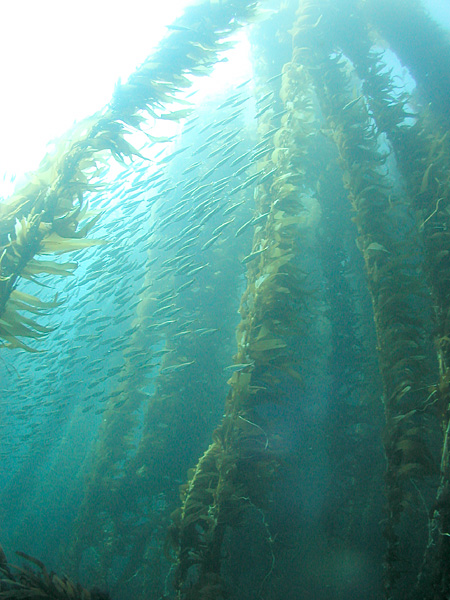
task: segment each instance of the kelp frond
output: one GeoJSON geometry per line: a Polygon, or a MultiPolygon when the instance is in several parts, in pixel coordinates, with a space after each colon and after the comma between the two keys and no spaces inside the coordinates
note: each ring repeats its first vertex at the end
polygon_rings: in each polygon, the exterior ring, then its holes
{"type": "Polygon", "coordinates": [[[35,600],[43,598],[50,600],[108,600],[110,595],[97,589],[87,590],[64,575],[60,578],[55,572],[48,572],[43,562],[22,552],[15,553],[36,567],[38,571],[32,570],[30,566],[20,567],[8,564],[3,550],[0,545],[0,599],[7,600],[35,600]]]}

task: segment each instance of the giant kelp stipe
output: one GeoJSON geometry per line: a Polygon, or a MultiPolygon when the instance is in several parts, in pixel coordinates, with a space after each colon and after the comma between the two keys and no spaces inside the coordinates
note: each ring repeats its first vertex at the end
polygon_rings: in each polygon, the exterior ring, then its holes
{"type": "Polygon", "coordinates": [[[2,342],[2,412],[1,539],[8,554],[16,550],[36,571],[11,567],[2,554],[0,597],[93,597],[99,587],[113,598],[244,599],[443,599],[449,596],[450,481],[449,438],[450,289],[448,64],[450,51],[447,32],[428,15],[426,2],[322,0],[255,3],[227,0],[195,4],[173,24],[153,54],[115,91],[110,104],[60,138],[27,183],[0,204],[0,335],[2,342]],[[215,68],[232,54],[238,30],[249,45],[249,73],[197,101],[202,82],[215,78],[215,68]]]}

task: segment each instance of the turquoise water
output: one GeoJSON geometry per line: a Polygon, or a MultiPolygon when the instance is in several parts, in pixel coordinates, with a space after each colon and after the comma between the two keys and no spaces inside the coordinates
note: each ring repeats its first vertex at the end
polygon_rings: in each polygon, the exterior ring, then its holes
{"type": "MultiPolygon", "coordinates": [[[[244,1],[199,4],[177,20],[149,59],[117,91],[97,123],[126,123],[130,133],[124,138],[140,150],[131,157],[126,146],[93,147],[100,172],[86,169],[86,180],[95,185],[70,199],[79,234],[69,229],[64,218],[49,220],[58,237],[43,243],[37,260],[60,263],[29,263],[14,287],[18,293],[6,307],[1,299],[0,422],[2,468],[0,472],[0,539],[9,561],[16,564],[15,549],[27,553],[85,586],[106,589],[112,598],[315,598],[446,598],[447,489],[446,452],[447,329],[448,125],[448,33],[438,5],[429,6],[439,26],[414,2],[267,3],[257,19],[244,1]],[[228,35],[238,21],[250,52],[239,71],[225,70],[234,50],[228,35]],[[32,321],[18,322],[11,306],[32,321]],[[148,109],[132,114],[131,103],[148,109]],[[136,131],[136,114],[145,118],[136,131]]],[[[22,213],[10,222],[1,212],[0,246],[3,253],[27,230],[22,213]]],[[[63,148],[67,156],[78,134],[70,133],[63,148]]],[[[2,278],[13,267],[2,258],[2,278]]]]}

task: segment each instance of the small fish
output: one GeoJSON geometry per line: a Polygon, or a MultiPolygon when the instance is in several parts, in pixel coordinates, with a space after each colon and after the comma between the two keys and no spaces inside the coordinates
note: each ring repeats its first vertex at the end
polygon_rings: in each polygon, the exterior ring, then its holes
{"type": "Polygon", "coordinates": [[[213,230],[212,235],[214,236],[219,233],[226,227],[232,223],[235,219],[234,215],[233,217],[218,226],[213,230]]]}
{"type": "Polygon", "coordinates": [[[214,193],[216,193],[222,191],[228,184],[228,182],[226,182],[219,184],[216,182],[212,185],[214,185],[214,193]]]}
{"type": "Polygon", "coordinates": [[[191,276],[196,273],[202,270],[208,266],[209,266],[209,263],[205,263],[207,264],[201,265],[187,272],[187,276],[191,276]]]}
{"type": "Polygon", "coordinates": [[[213,123],[211,122],[209,123],[207,123],[199,132],[200,135],[205,132],[212,127],[213,123]]]}
{"type": "Polygon", "coordinates": [[[208,248],[220,237],[221,233],[220,232],[215,235],[214,235],[206,242],[202,245],[201,250],[205,250],[208,248]]]}
{"type": "Polygon", "coordinates": [[[185,281],[187,282],[182,284],[178,289],[177,287],[177,292],[178,294],[189,287],[195,283],[195,279],[191,279],[189,281],[185,281]]]}
{"type": "Polygon", "coordinates": [[[210,335],[220,330],[217,328],[202,328],[204,329],[199,329],[194,332],[199,335],[201,337],[205,336],[210,335]]]}
{"type": "Polygon", "coordinates": [[[178,275],[181,275],[188,272],[193,266],[194,265],[194,261],[195,260],[191,259],[187,261],[186,264],[181,265],[176,271],[177,276],[178,275]]]}
{"type": "Polygon", "coordinates": [[[267,80],[267,84],[271,83],[281,77],[282,77],[283,73],[282,72],[274,76],[267,80]]]}
{"type": "Polygon", "coordinates": [[[252,81],[251,77],[250,79],[246,80],[235,87],[235,89],[239,89],[245,86],[251,82],[252,81]]]}
{"type": "Polygon", "coordinates": [[[242,99],[235,100],[232,104],[233,107],[239,106],[247,101],[251,98],[251,96],[247,96],[242,99]]]}
{"type": "Polygon", "coordinates": [[[353,107],[357,103],[364,97],[364,94],[361,94],[360,96],[354,99],[349,102],[342,108],[342,112],[346,111],[353,107]]]}
{"type": "Polygon", "coordinates": [[[265,219],[270,213],[270,211],[253,218],[253,223],[251,224],[255,225],[259,223],[265,219]]]}
{"type": "Polygon", "coordinates": [[[220,146],[214,150],[210,153],[208,154],[207,158],[211,158],[215,156],[223,151],[223,147],[221,146],[220,146]]]}
{"type": "Polygon", "coordinates": [[[273,135],[278,131],[278,128],[275,127],[267,132],[262,136],[263,142],[270,138],[273,135]]]}
{"type": "Polygon", "coordinates": [[[270,171],[263,176],[260,181],[260,183],[263,183],[268,179],[277,171],[277,167],[276,167],[270,171]]]}
{"type": "Polygon", "coordinates": [[[249,163],[241,167],[234,173],[233,172],[233,177],[237,177],[244,172],[249,169],[252,165],[253,164],[249,163]]]}
{"type": "Polygon", "coordinates": [[[252,163],[256,161],[261,157],[268,153],[268,152],[272,150],[271,146],[266,146],[264,148],[253,154],[252,155],[250,159],[252,163]]]}
{"type": "Polygon", "coordinates": [[[247,256],[243,259],[241,261],[242,264],[245,264],[251,261],[255,258],[259,256],[264,252],[268,249],[267,248],[263,248],[263,249],[253,252],[247,256]]]}
{"type": "Polygon", "coordinates": [[[177,320],[175,319],[172,319],[165,321],[154,326],[155,329],[160,329],[169,325],[171,325],[177,322],[177,320]]]}
{"type": "Polygon", "coordinates": [[[162,279],[171,273],[175,271],[175,269],[174,267],[170,267],[166,269],[165,269],[155,276],[155,281],[158,281],[162,279]]]}
{"type": "Polygon", "coordinates": [[[227,143],[233,139],[235,137],[240,134],[242,132],[238,129],[229,132],[225,130],[222,134],[216,135],[216,139],[224,140],[222,141],[226,143],[227,143]]]}
{"type": "Polygon", "coordinates": [[[209,142],[213,142],[212,141],[217,139],[217,134],[218,133],[214,132],[206,138],[205,143],[209,144],[209,142]]]}
{"type": "Polygon", "coordinates": [[[210,169],[203,175],[201,176],[200,181],[204,181],[210,177],[215,171],[216,170],[216,166],[215,166],[210,169]]]}
{"type": "Polygon", "coordinates": [[[266,112],[270,109],[272,108],[272,103],[269,103],[269,104],[262,108],[256,113],[254,118],[258,118],[262,116],[266,112]]]}
{"type": "Polygon", "coordinates": [[[279,112],[272,115],[272,119],[275,120],[280,117],[286,114],[289,111],[286,109],[284,109],[280,111],[279,112]]]}
{"type": "Polygon", "coordinates": [[[245,203],[245,200],[241,200],[240,202],[236,202],[227,208],[223,211],[223,216],[227,215],[234,210],[236,210],[237,207],[240,206],[245,203]]]}
{"type": "Polygon", "coordinates": [[[240,187],[241,190],[245,189],[254,183],[260,176],[260,172],[259,172],[254,175],[253,175],[246,179],[246,180],[240,187]]]}
{"type": "Polygon", "coordinates": [[[173,111],[169,113],[164,113],[160,115],[159,116],[160,119],[165,120],[178,121],[185,118],[190,115],[193,111],[193,109],[189,108],[191,109],[183,109],[175,111],[173,111]]]}
{"type": "Polygon", "coordinates": [[[236,100],[238,100],[242,93],[240,92],[231,96],[223,103],[216,108],[219,110],[220,110],[228,106],[234,102],[236,100]]]}
{"type": "Polygon", "coordinates": [[[184,26],[174,25],[176,24],[169,24],[171,25],[166,25],[166,28],[173,31],[180,31],[178,32],[187,31],[193,31],[192,29],[184,26]]]}
{"type": "Polygon", "coordinates": [[[217,169],[224,165],[231,157],[229,155],[227,156],[226,156],[215,165],[216,170],[217,169]]]}
{"type": "MultiPolygon", "coordinates": [[[[253,217],[248,221],[247,221],[240,227],[239,228],[234,235],[236,237],[240,236],[244,231],[250,227],[250,226],[255,224],[255,217],[253,217]]],[[[258,220],[260,217],[257,217],[258,220]]],[[[263,215],[260,216],[262,217],[263,215]]]]}
{"type": "Polygon", "coordinates": [[[226,125],[239,117],[239,116],[242,112],[242,109],[240,108],[233,113],[226,119],[221,123],[224,125],[226,125]]]}
{"type": "Polygon", "coordinates": [[[201,162],[199,161],[192,164],[182,171],[182,173],[183,175],[188,173],[194,170],[201,165],[201,162]]]}
{"type": "Polygon", "coordinates": [[[236,165],[250,155],[251,151],[252,150],[248,150],[242,154],[230,163],[231,168],[232,167],[236,165]]]}
{"type": "Polygon", "coordinates": [[[200,224],[202,225],[205,223],[215,214],[221,209],[221,205],[219,203],[217,206],[205,214],[205,216],[201,219],[200,224]]]}
{"type": "Polygon", "coordinates": [[[172,337],[174,339],[186,336],[187,335],[191,335],[192,333],[192,331],[188,330],[183,330],[174,334],[172,337]]]}
{"type": "Polygon", "coordinates": [[[252,363],[239,363],[231,365],[228,366],[224,368],[224,371],[233,373],[239,371],[240,371],[246,368],[252,367],[254,366],[254,362],[250,362],[252,363]]]}
{"type": "Polygon", "coordinates": [[[229,145],[225,150],[223,154],[225,157],[225,155],[228,156],[236,147],[236,146],[240,144],[241,142],[242,141],[238,140],[229,145]]]}
{"type": "Polygon", "coordinates": [[[191,361],[168,366],[161,369],[160,372],[162,374],[169,373],[177,371],[182,370],[196,362],[195,360],[191,361]]]}
{"type": "Polygon", "coordinates": [[[164,313],[165,312],[166,312],[171,308],[175,306],[174,302],[173,304],[172,302],[171,304],[164,306],[160,308],[153,313],[153,317],[155,317],[164,313]]]}
{"type": "Polygon", "coordinates": [[[271,90],[265,94],[254,103],[258,106],[264,102],[266,100],[272,95],[275,93],[271,90]]]}
{"type": "Polygon", "coordinates": [[[123,366],[119,366],[115,367],[108,369],[107,374],[108,377],[111,377],[115,375],[121,371],[122,367],[123,366]]]}
{"type": "Polygon", "coordinates": [[[205,142],[205,143],[198,147],[196,150],[197,153],[200,153],[207,149],[210,145],[210,143],[209,142],[205,142]]]}
{"type": "Polygon", "coordinates": [[[170,353],[174,351],[171,349],[163,348],[163,349],[153,352],[153,357],[158,357],[170,353]]]}

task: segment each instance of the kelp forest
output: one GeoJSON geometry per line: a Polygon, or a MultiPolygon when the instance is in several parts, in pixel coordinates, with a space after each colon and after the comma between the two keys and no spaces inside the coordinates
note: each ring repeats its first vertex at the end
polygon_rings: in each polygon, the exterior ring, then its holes
{"type": "Polygon", "coordinates": [[[126,81],[117,84],[110,102],[51,144],[38,169],[16,184],[11,196],[0,201],[0,455],[0,599],[294,600],[445,600],[450,592],[450,37],[419,0],[221,0],[186,7],[154,50],[126,81]],[[249,69],[245,77],[227,71],[227,60],[245,44],[249,69]],[[201,92],[222,71],[222,92],[201,92]]]}

